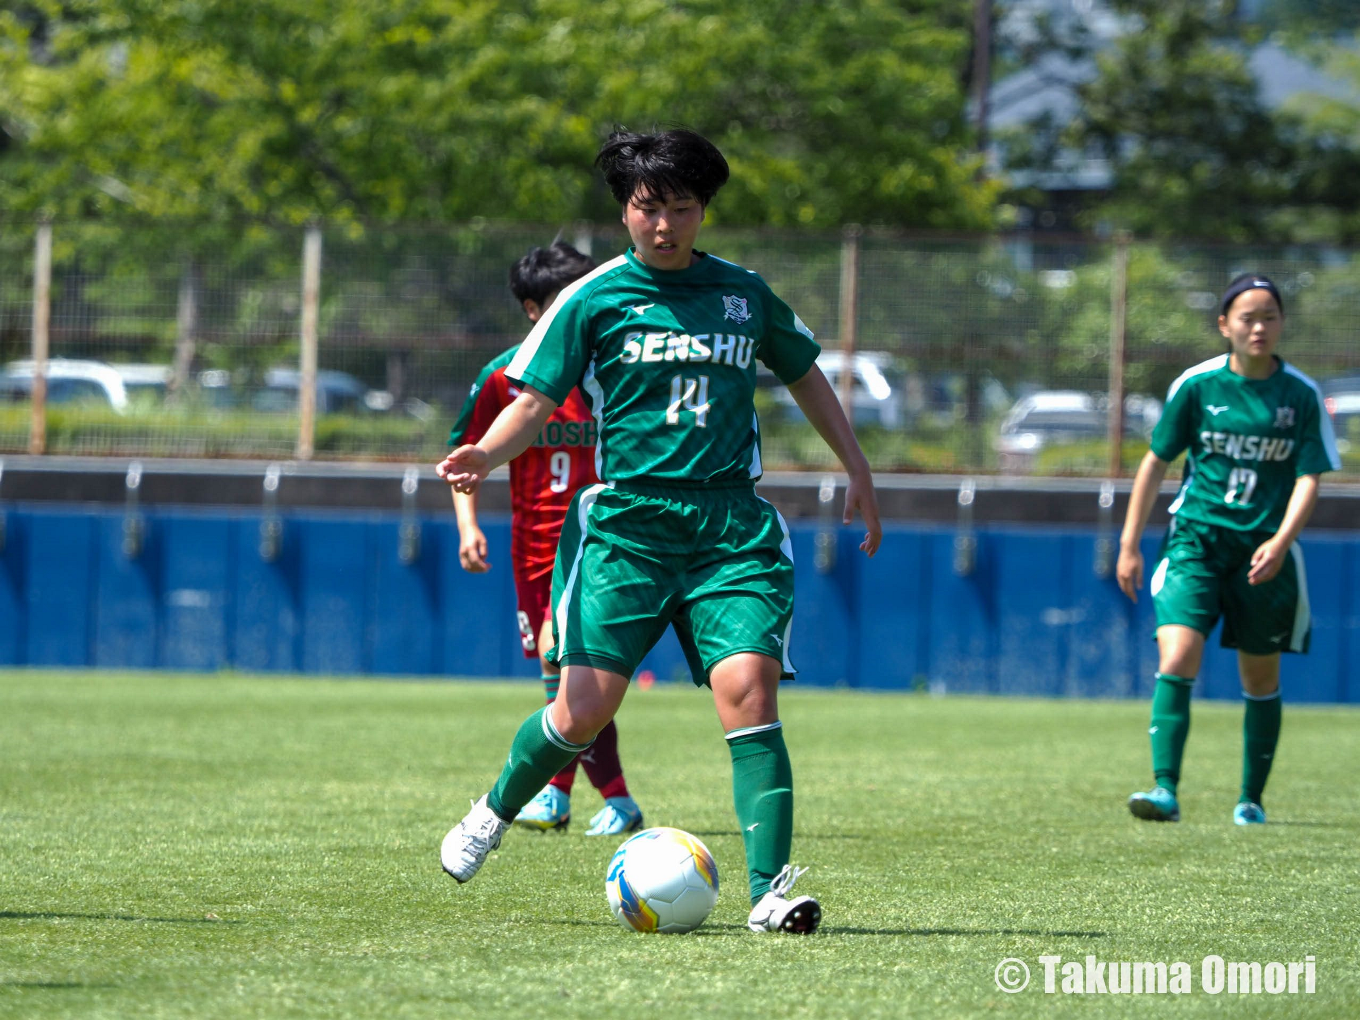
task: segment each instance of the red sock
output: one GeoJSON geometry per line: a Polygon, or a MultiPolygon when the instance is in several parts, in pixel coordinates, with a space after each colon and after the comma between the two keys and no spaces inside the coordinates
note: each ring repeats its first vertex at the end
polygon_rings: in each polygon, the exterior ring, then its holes
{"type": "Polygon", "coordinates": [[[627,796],[628,792],[619,757],[617,729],[612,719],[596,737],[592,745],[578,757],[591,783],[605,798],[627,796]]]}
{"type": "Polygon", "coordinates": [[[580,756],[578,755],[556,775],[549,781],[549,785],[557,788],[562,792],[569,796],[571,792],[580,756]]]}

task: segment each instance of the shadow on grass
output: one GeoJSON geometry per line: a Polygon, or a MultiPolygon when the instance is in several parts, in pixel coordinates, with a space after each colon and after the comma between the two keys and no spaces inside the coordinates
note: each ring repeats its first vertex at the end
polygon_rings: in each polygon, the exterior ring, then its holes
{"type": "MultiPolygon", "coordinates": [[[[1051,938],[1083,938],[1092,939],[1109,937],[1109,933],[1101,931],[989,928],[884,928],[878,929],[850,927],[822,926],[818,933],[830,935],[902,936],[928,937],[941,936],[977,936],[981,937],[1000,936],[1039,936],[1051,938]]],[[[539,923],[560,926],[614,928],[622,928],[618,924],[605,921],[578,919],[542,919],[539,923]]],[[[723,932],[748,930],[745,924],[708,922],[688,936],[716,935],[723,932]]]]}
{"type": "Polygon", "coordinates": [[[4,981],[0,981],[0,989],[9,988],[48,989],[111,989],[119,986],[108,984],[92,984],[76,982],[4,981]]]}
{"type": "Polygon", "coordinates": [[[824,926],[818,930],[824,934],[845,935],[906,936],[928,937],[933,936],[1031,936],[1079,938],[1107,938],[1109,933],[1098,931],[1046,930],[1032,929],[982,928],[975,929],[963,928],[920,928],[882,929],[824,926]]]}
{"type": "Polygon", "coordinates": [[[0,911],[0,920],[14,919],[29,920],[89,920],[189,924],[237,924],[241,922],[209,918],[170,918],[133,915],[60,912],[34,912],[0,911]]]}
{"type": "MultiPolygon", "coordinates": [[[[799,832],[797,837],[801,840],[861,840],[874,838],[868,835],[859,833],[831,833],[799,832]]],[[[734,837],[741,837],[741,832],[734,830],[685,830],[701,838],[734,837]]]]}

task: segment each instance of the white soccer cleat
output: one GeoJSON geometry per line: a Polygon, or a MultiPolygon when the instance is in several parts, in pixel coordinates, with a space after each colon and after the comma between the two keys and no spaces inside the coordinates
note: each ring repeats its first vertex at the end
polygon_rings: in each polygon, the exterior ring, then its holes
{"type": "Polygon", "coordinates": [[[810,934],[816,930],[821,920],[821,909],[816,900],[809,896],[801,896],[790,900],[787,895],[795,882],[807,869],[785,865],[773,881],[769,891],[753,906],[748,919],[748,926],[753,932],[778,931],[800,934],[810,934]]]}
{"type": "Polygon", "coordinates": [[[441,862],[443,869],[461,884],[472,879],[485,861],[490,852],[498,848],[503,834],[511,823],[496,815],[487,805],[486,795],[474,802],[470,811],[445,837],[441,846],[441,862]]]}

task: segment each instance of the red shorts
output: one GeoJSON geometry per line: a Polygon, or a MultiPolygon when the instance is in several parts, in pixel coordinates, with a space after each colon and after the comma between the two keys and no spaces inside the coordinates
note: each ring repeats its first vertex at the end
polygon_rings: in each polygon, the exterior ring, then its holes
{"type": "Polygon", "coordinates": [[[538,658],[540,653],[538,647],[538,637],[544,622],[549,616],[551,607],[552,571],[548,570],[534,579],[527,580],[517,576],[515,582],[517,601],[517,619],[525,658],[538,658]]]}

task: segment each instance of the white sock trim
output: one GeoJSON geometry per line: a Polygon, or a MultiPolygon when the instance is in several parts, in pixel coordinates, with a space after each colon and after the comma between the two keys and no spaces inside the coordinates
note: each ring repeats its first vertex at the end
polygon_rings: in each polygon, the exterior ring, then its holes
{"type": "Polygon", "coordinates": [[[782,728],[782,721],[777,721],[772,723],[753,727],[741,728],[725,733],[725,739],[729,741],[737,738],[782,728]]]}
{"type": "Polygon", "coordinates": [[[1242,690],[1242,696],[1245,700],[1259,702],[1263,702],[1280,698],[1282,692],[1278,689],[1270,694],[1262,696],[1255,696],[1250,694],[1242,690]]]}
{"type": "Polygon", "coordinates": [[[566,740],[557,730],[551,719],[551,708],[550,706],[542,712],[542,729],[545,737],[553,744],[563,750],[578,753],[588,748],[594,740],[581,744],[574,744],[566,740]]]}

